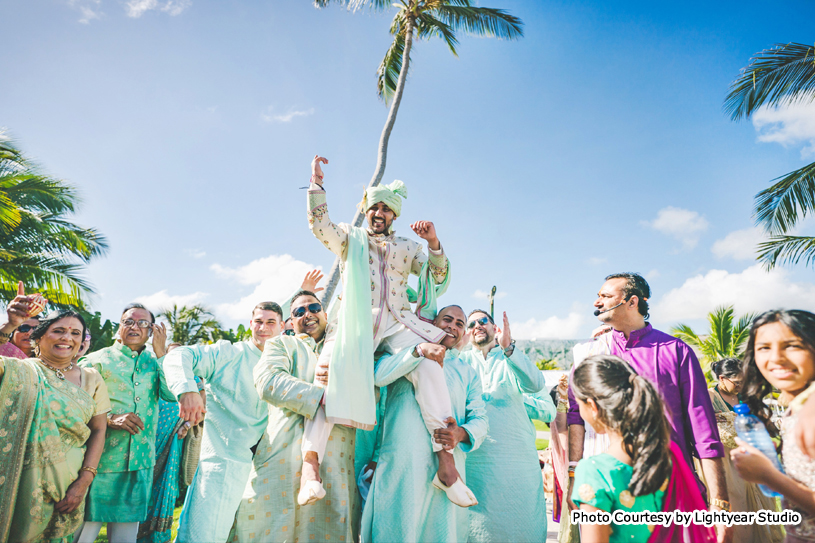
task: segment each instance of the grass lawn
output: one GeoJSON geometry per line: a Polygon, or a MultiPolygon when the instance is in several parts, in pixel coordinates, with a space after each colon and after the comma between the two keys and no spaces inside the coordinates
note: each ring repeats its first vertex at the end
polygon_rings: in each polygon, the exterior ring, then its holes
{"type": "Polygon", "coordinates": [[[532,421],[537,431],[550,431],[549,426],[545,423],[541,421],[537,420],[532,421]]]}
{"type": "MultiPolygon", "coordinates": [[[[176,507],[173,515],[174,519],[172,531],[171,541],[175,539],[177,533],[179,518],[182,508],[183,507],[176,507]]],[[[103,526],[98,537],[96,538],[95,543],[107,543],[108,540],[106,530],[106,525],[103,526]]]]}
{"type": "Polygon", "coordinates": [[[549,443],[549,440],[543,439],[536,439],[536,449],[539,450],[543,450],[547,448],[549,443]]]}

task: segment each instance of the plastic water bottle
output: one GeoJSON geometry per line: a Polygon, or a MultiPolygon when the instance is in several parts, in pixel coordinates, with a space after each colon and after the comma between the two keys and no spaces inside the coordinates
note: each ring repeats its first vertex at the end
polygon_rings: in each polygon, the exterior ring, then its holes
{"type": "MultiPolygon", "coordinates": [[[[746,404],[740,403],[733,408],[737,414],[734,424],[736,432],[739,438],[745,442],[761,451],[773,464],[779,471],[784,472],[783,468],[779,460],[775,446],[763,422],[757,417],[750,412],[750,408],[746,404]]],[[[769,497],[781,497],[781,494],[774,491],[764,485],[758,485],[763,494],[769,497]]]]}

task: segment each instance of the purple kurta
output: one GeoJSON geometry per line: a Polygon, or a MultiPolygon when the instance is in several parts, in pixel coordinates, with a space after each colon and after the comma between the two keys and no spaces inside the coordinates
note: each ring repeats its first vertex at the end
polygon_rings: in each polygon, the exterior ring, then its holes
{"type": "MultiPolygon", "coordinates": [[[[671,438],[682,450],[688,465],[692,466],[691,447],[695,448],[698,458],[712,458],[723,457],[724,449],[719,436],[716,420],[703,372],[695,354],[690,347],[681,340],[655,329],[648,323],[645,328],[631,332],[627,341],[623,333],[613,329],[610,344],[611,354],[627,361],[637,374],[646,378],[656,386],[666,405],[666,414],[671,430],[671,438]]],[[[570,386],[568,394],[569,402],[568,424],[584,424],[570,386]]]]}

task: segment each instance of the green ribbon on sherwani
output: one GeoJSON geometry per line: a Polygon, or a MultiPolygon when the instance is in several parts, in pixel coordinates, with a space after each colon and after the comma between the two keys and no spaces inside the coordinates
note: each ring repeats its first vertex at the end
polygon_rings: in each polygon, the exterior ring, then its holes
{"type": "Polygon", "coordinates": [[[371,429],[376,423],[376,403],[374,390],[373,329],[369,272],[368,235],[364,228],[350,227],[348,237],[348,247],[345,263],[342,300],[339,311],[338,325],[332,355],[328,386],[326,392],[326,416],[331,420],[354,421],[356,428],[371,429]]]}

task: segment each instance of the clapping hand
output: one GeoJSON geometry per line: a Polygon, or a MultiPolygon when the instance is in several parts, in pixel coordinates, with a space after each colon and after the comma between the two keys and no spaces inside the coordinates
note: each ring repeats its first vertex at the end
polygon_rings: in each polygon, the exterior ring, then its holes
{"type": "Polygon", "coordinates": [[[329,160],[316,154],[311,164],[312,172],[312,182],[322,186],[322,180],[324,176],[320,164],[322,163],[327,165],[329,160]]]}
{"type": "Polygon", "coordinates": [[[319,292],[324,290],[324,288],[315,286],[323,279],[324,275],[320,270],[316,269],[307,273],[301,285],[301,289],[315,293],[319,292]]]}

